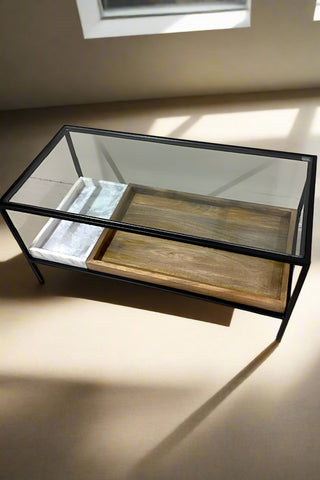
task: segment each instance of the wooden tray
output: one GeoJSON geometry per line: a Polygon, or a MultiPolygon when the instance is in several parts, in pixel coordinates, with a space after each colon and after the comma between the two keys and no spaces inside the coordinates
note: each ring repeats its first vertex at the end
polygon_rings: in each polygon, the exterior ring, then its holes
{"type": "MultiPolygon", "coordinates": [[[[108,229],[105,229],[87,260],[87,266],[91,269],[207,295],[230,301],[281,312],[285,309],[289,271],[289,265],[282,263],[184,243],[108,229]]],[[[244,245],[287,253],[291,251],[296,212],[289,209],[262,205],[152,188],[136,185],[129,185],[112,217],[125,222],[196,235],[244,245]]]]}

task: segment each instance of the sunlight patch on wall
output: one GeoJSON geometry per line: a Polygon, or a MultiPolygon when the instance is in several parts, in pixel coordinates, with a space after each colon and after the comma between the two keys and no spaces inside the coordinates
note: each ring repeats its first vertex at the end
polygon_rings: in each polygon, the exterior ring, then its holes
{"type": "Polygon", "coordinates": [[[315,110],[314,115],[311,126],[310,131],[311,135],[316,136],[320,135],[320,107],[317,107],[315,110]]]}
{"type": "Polygon", "coordinates": [[[205,115],[197,121],[194,125],[187,129],[184,133],[187,137],[202,140],[206,140],[211,139],[217,142],[225,143],[260,139],[267,138],[284,138],[289,135],[299,112],[298,108],[292,109],[270,110],[247,112],[216,114],[205,115]]]}
{"type": "Polygon", "coordinates": [[[195,30],[194,26],[195,24],[199,25],[197,29],[204,30],[228,29],[245,26],[249,26],[246,22],[248,18],[248,14],[247,10],[242,10],[238,11],[216,12],[205,15],[201,14],[183,15],[178,16],[173,24],[164,28],[162,33],[169,33],[179,31],[191,31],[195,30]]]}
{"type": "Polygon", "coordinates": [[[154,122],[150,128],[148,132],[151,136],[152,135],[170,136],[176,129],[180,127],[186,122],[190,119],[190,116],[176,116],[174,117],[169,117],[157,118],[154,122]]]}

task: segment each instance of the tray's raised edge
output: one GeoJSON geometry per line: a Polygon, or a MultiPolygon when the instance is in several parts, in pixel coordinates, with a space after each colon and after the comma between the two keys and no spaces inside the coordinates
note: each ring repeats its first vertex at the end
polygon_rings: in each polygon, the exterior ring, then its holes
{"type": "Polygon", "coordinates": [[[282,215],[290,214],[294,210],[288,207],[282,207],[274,205],[268,205],[260,203],[250,202],[231,199],[220,197],[216,197],[208,195],[192,193],[161,188],[157,187],[158,188],[132,183],[128,184],[132,190],[132,194],[137,193],[143,193],[152,195],[166,196],[164,197],[180,200],[192,201],[204,203],[208,205],[217,206],[221,205],[226,206],[242,207],[248,209],[252,209],[256,211],[261,211],[272,214],[276,211],[282,215]]]}
{"type": "Polygon", "coordinates": [[[248,293],[244,294],[238,291],[219,286],[207,284],[200,284],[194,281],[185,279],[179,279],[172,277],[168,280],[169,275],[165,275],[157,272],[152,272],[152,276],[147,274],[146,271],[135,267],[125,267],[121,265],[117,265],[92,259],[87,261],[87,266],[89,270],[94,270],[113,275],[122,276],[133,279],[147,282],[151,284],[164,285],[180,290],[184,290],[204,295],[213,297],[232,302],[269,310],[277,312],[282,312],[284,308],[282,299],[260,296],[248,293]]]}
{"type": "Polygon", "coordinates": [[[85,260],[85,255],[83,259],[79,257],[68,254],[62,253],[55,253],[50,250],[43,248],[33,247],[32,250],[33,255],[37,258],[70,265],[79,267],[83,268],[87,268],[85,260]]]}
{"type": "MultiPolygon", "coordinates": [[[[128,184],[119,201],[110,219],[113,220],[121,220],[123,217],[130,204],[130,202],[134,194],[134,184],[128,184]]],[[[87,268],[89,263],[95,259],[100,255],[101,250],[105,248],[107,243],[109,244],[116,231],[111,229],[105,228],[102,232],[96,243],[93,247],[86,260],[87,268]]]]}

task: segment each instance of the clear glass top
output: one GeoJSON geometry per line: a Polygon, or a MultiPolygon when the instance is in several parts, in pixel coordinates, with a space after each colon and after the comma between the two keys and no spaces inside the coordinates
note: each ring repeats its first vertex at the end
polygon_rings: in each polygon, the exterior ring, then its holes
{"type": "Polygon", "coordinates": [[[70,141],[64,136],[27,179],[10,200],[14,202],[71,212],[82,215],[115,220],[129,224],[142,226],[250,247],[295,256],[303,256],[306,221],[306,203],[309,181],[308,168],[310,157],[299,157],[288,154],[288,158],[247,149],[236,151],[231,148],[194,142],[172,141],[158,138],[124,135],[108,132],[90,133],[79,129],[79,131],[70,131],[70,141]]]}

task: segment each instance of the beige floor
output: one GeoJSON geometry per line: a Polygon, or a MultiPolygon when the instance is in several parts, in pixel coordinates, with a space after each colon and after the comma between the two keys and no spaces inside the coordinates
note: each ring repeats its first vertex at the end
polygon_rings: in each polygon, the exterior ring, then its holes
{"type": "MultiPolygon", "coordinates": [[[[320,313],[319,300],[320,268],[319,187],[317,192],[312,266],[282,343],[277,348],[273,341],[279,324],[278,320],[240,311],[236,311],[135,286],[124,285],[47,267],[41,268],[47,284],[39,286],[5,225],[0,223],[0,479],[5,480],[161,480],[205,480],[210,479],[283,480],[319,479],[320,466],[320,313]]],[[[63,124],[74,124],[318,154],[320,150],[320,92],[314,91],[139,103],[58,108],[5,113],[0,116],[1,136],[1,194],[63,124]]]]}

